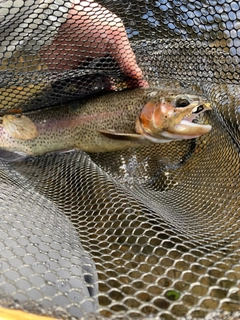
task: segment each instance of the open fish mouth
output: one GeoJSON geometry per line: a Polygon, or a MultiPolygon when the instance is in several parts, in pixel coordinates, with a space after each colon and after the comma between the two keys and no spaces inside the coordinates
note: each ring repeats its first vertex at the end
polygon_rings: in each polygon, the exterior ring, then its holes
{"type": "MultiPolygon", "coordinates": [[[[189,109],[193,108],[190,114],[186,115],[181,119],[179,124],[177,120],[172,129],[171,125],[167,131],[166,131],[162,133],[164,137],[169,138],[180,139],[188,139],[200,137],[202,135],[208,133],[212,129],[211,125],[200,123],[200,115],[201,115],[206,111],[210,111],[211,109],[210,104],[206,102],[207,103],[198,104],[200,103],[193,102],[186,108],[189,109]]],[[[180,111],[180,116],[181,114],[181,109],[180,111]]]]}

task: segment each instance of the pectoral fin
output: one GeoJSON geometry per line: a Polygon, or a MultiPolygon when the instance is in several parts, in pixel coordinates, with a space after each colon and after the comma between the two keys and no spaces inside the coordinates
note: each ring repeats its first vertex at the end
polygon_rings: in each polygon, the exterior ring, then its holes
{"type": "Polygon", "coordinates": [[[125,133],[117,132],[114,130],[99,130],[100,133],[107,137],[111,139],[120,140],[127,140],[141,142],[139,141],[144,140],[143,136],[138,134],[130,133],[125,133]]]}
{"type": "Polygon", "coordinates": [[[6,115],[2,117],[2,124],[9,136],[15,139],[24,140],[28,140],[36,138],[38,136],[38,132],[36,127],[32,120],[26,116],[22,115],[18,116],[19,115],[6,115]]]}

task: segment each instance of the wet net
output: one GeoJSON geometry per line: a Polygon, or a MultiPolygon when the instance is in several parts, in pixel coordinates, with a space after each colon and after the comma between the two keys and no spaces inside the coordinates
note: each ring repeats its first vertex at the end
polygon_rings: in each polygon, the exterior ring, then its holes
{"type": "Polygon", "coordinates": [[[187,88],[205,96],[211,103],[213,110],[204,116],[204,121],[212,125],[212,132],[197,139],[107,153],[87,154],[80,151],[44,155],[15,162],[0,161],[1,182],[0,261],[0,306],[66,319],[85,317],[89,319],[117,318],[164,319],[198,318],[217,319],[239,319],[240,291],[240,241],[239,216],[240,182],[239,178],[240,124],[240,89],[239,85],[240,33],[240,6],[238,1],[146,0],[98,1],[98,4],[88,1],[40,0],[36,1],[2,0],[0,4],[0,105],[1,115],[49,107],[114,89],[118,90],[139,85],[136,77],[125,70],[120,61],[132,63],[131,52],[110,34],[120,29],[127,34],[138,64],[150,86],[165,86],[187,88]]]}

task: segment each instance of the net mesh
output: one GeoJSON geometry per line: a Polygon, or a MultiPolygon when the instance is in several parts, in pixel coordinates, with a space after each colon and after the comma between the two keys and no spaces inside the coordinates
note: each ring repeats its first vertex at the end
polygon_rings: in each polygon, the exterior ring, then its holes
{"type": "Polygon", "coordinates": [[[0,279],[0,304],[5,307],[22,309],[39,314],[48,314],[61,319],[86,317],[90,319],[115,318],[155,318],[170,319],[207,317],[211,319],[238,319],[240,295],[239,204],[240,191],[239,172],[240,127],[239,44],[240,7],[237,1],[224,0],[220,1],[163,0],[159,1],[107,0],[95,4],[91,1],[38,0],[34,1],[0,1],[0,82],[0,114],[45,108],[96,93],[137,85],[137,80],[129,75],[119,61],[119,54],[131,64],[131,51],[123,49],[116,39],[108,38],[109,33],[124,26],[139,66],[150,86],[171,86],[191,89],[206,96],[214,109],[204,117],[204,121],[212,125],[211,133],[198,139],[108,153],[89,154],[79,151],[51,154],[11,163],[0,161],[1,188],[0,279]],[[76,8],[85,13],[80,17],[86,17],[89,12],[95,16],[76,27],[76,8]]]}

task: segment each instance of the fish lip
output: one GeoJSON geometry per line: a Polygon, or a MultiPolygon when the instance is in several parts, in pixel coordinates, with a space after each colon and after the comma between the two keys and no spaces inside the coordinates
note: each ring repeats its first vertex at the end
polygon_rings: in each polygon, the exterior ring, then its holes
{"type": "Polygon", "coordinates": [[[197,134],[187,134],[175,133],[167,130],[160,132],[158,136],[153,136],[150,134],[144,131],[144,135],[146,138],[154,143],[165,143],[173,141],[178,141],[191,139],[195,139],[200,137],[204,134],[206,134],[210,132],[213,126],[209,125],[196,124],[185,120],[182,120],[180,124],[186,126],[190,127],[194,127],[197,129],[201,129],[201,133],[197,134]]]}
{"type": "Polygon", "coordinates": [[[211,131],[212,127],[212,126],[208,124],[203,124],[191,122],[195,119],[202,113],[206,111],[211,110],[210,106],[209,109],[205,108],[200,112],[196,114],[192,114],[188,116],[185,116],[179,123],[174,125],[172,128],[170,127],[164,131],[160,133],[161,137],[168,139],[175,140],[182,140],[198,138],[205,134],[209,133],[211,131]],[[196,129],[196,134],[192,133],[187,134],[182,132],[183,128],[186,129],[196,129]]]}
{"type": "Polygon", "coordinates": [[[204,124],[196,123],[193,122],[188,120],[189,119],[184,119],[180,121],[180,124],[183,125],[191,127],[200,128],[206,128],[211,127],[212,129],[212,126],[208,124],[204,124]]]}
{"type": "Polygon", "coordinates": [[[175,132],[171,132],[171,130],[167,131],[168,130],[161,132],[161,136],[167,139],[178,140],[193,139],[201,137],[201,136],[210,132],[212,128],[212,126],[208,124],[200,124],[194,123],[184,120],[182,120],[178,125],[174,126],[175,131],[177,131],[178,127],[183,126],[186,128],[194,128],[199,133],[193,134],[183,134],[179,129],[179,133],[175,132]]]}

